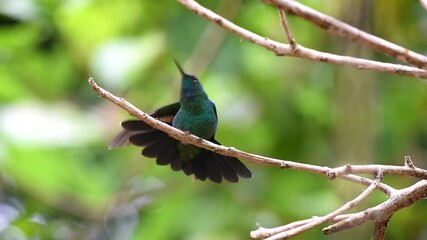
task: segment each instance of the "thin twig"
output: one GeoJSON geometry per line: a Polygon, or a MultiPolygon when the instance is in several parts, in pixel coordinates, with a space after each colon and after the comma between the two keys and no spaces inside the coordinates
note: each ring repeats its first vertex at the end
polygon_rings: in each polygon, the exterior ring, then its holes
{"type": "Polygon", "coordinates": [[[277,9],[280,17],[280,22],[282,26],[283,27],[287,38],[290,45],[292,49],[295,49],[296,47],[296,42],[291,30],[290,29],[286,16],[286,14],[284,10],[280,8],[277,9]]]}
{"type": "MultiPolygon", "coordinates": [[[[284,0],[263,0],[267,3],[279,8],[283,9],[289,13],[305,19],[330,32],[338,35],[352,41],[360,43],[377,51],[393,57],[400,61],[408,63],[422,69],[427,69],[427,57],[421,54],[412,51],[408,49],[380,38],[349,25],[334,18],[310,8],[296,1],[284,0]]],[[[420,0],[422,4],[424,0],[420,0]]]]}
{"type": "MultiPolygon", "coordinates": [[[[347,174],[349,175],[345,175],[341,176],[341,178],[354,182],[359,183],[363,185],[368,186],[375,182],[373,180],[355,175],[351,174],[347,174]]],[[[396,189],[393,188],[386,184],[379,182],[378,181],[377,188],[388,196],[390,196],[396,189]]]]}
{"type": "Polygon", "coordinates": [[[404,165],[408,167],[413,168],[415,167],[412,161],[410,156],[405,156],[404,158],[405,162],[404,160],[404,165]]]}
{"type": "Polygon", "coordinates": [[[273,228],[265,228],[259,225],[257,230],[251,231],[250,236],[253,238],[263,238],[263,239],[289,230],[297,227],[305,225],[313,221],[313,219],[318,217],[313,217],[313,218],[301,220],[290,223],[289,224],[273,228]]]}

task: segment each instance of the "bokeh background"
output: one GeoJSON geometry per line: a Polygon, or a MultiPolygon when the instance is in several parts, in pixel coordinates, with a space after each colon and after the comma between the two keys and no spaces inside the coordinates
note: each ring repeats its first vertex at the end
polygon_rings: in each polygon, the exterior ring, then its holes
{"type": "MultiPolygon", "coordinates": [[[[220,121],[217,138],[223,144],[261,155],[330,167],[351,163],[403,164],[403,155],[410,155],[417,166],[427,168],[427,87],[423,80],[355,69],[288,57],[279,57],[215,26],[173,1],[110,0],[0,0],[0,239],[249,239],[249,233],[258,223],[265,227],[272,227],[330,212],[360,193],[364,188],[356,184],[302,172],[246,163],[253,172],[255,178],[234,184],[225,183],[195,182],[181,172],[173,172],[167,167],[157,166],[153,160],[141,157],[139,148],[131,147],[108,151],[107,146],[120,129],[119,122],[130,117],[127,113],[96,95],[87,84],[87,78],[92,75],[101,86],[148,112],[179,99],[180,77],[172,59],[177,59],[187,72],[196,74],[217,106],[220,121]]],[[[302,2],[311,7],[420,53],[427,53],[427,12],[416,0],[374,1],[306,0],[302,2]]],[[[275,40],[287,42],[275,9],[255,0],[200,1],[200,3],[252,31],[275,40]]],[[[289,21],[297,41],[305,46],[322,51],[392,62],[396,60],[327,33],[305,21],[291,16],[289,21]]],[[[427,239],[427,204],[421,201],[395,214],[389,225],[387,239],[427,239]]],[[[368,239],[373,229],[372,223],[331,236],[324,236],[319,226],[294,239],[368,239]]],[[[416,179],[386,176],[384,181],[398,188],[409,186],[416,179]]],[[[357,210],[375,205],[386,199],[382,193],[374,193],[357,210]]]]}

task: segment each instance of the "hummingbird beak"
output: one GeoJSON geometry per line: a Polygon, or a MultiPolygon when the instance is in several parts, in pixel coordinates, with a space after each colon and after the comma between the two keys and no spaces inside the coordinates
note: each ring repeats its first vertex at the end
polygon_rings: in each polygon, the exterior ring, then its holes
{"type": "Polygon", "coordinates": [[[185,76],[186,75],[182,68],[174,58],[174,61],[176,65],[182,76],[185,76]]]}

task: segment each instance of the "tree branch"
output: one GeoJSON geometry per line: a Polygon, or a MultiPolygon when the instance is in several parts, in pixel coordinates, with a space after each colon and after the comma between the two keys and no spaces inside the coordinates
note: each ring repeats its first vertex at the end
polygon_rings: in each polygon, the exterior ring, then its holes
{"type": "MultiPolygon", "coordinates": [[[[292,14],[307,20],[328,31],[331,33],[335,34],[352,41],[362,44],[375,50],[395,58],[400,61],[408,63],[422,69],[427,69],[427,57],[390,42],[349,25],[334,18],[310,8],[296,1],[284,0],[263,0],[267,3],[279,8],[283,9],[290,14],[292,14]]],[[[420,0],[422,4],[423,0],[420,0]]]]}
{"type": "Polygon", "coordinates": [[[385,72],[397,75],[409,76],[419,78],[427,79],[427,70],[396,64],[386,63],[347,56],[342,56],[318,51],[298,45],[293,49],[289,44],[285,44],[263,37],[238,26],[218,15],[210,10],[205,8],[193,0],[179,0],[180,3],[200,16],[239,36],[240,37],[274,52],[277,56],[289,56],[298,57],[320,62],[323,62],[349,66],[364,70],[371,70],[385,72]]]}
{"type": "Polygon", "coordinates": [[[323,229],[324,234],[329,234],[334,233],[360,225],[370,220],[375,222],[375,230],[373,235],[373,239],[384,239],[379,236],[384,236],[386,227],[389,220],[395,212],[405,207],[407,207],[427,196],[427,180],[421,180],[409,187],[394,191],[388,200],[376,206],[358,213],[352,214],[344,219],[335,224],[323,229]]]}
{"type": "Polygon", "coordinates": [[[347,165],[339,167],[333,169],[328,173],[331,178],[348,174],[365,174],[367,173],[374,174],[379,171],[381,171],[385,174],[394,175],[407,176],[411,176],[416,177],[422,179],[427,179],[427,170],[422,169],[420,168],[404,166],[379,165],[378,164],[360,165],[353,165],[347,164],[347,165]]]}
{"type": "MultiPolygon", "coordinates": [[[[357,183],[358,183],[365,186],[369,186],[373,184],[374,182],[373,180],[355,175],[351,174],[347,174],[349,175],[342,175],[341,178],[357,183]]],[[[391,195],[395,190],[394,188],[380,182],[378,182],[376,187],[385,194],[390,197],[391,195]]]]}

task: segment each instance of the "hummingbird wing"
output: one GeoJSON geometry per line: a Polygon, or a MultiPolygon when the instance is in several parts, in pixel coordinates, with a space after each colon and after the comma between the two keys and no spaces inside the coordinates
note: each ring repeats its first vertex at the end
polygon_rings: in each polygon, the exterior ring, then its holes
{"type": "MultiPolygon", "coordinates": [[[[137,146],[144,147],[142,151],[142,155],[152,158],[156,158],[157,165],[170,165],[172,170],[177,171],[181,170],[187,175],[195,174],[196,178],[203,181],[209,179],[216,183],[221,183],[223,179],[233,183],[238,182],[239,176],[243,178],[252,178],[252,173],[239,159],[218,154],[205,149],[200,149],[200,152],[193,158],[189,160],[184,160],[180,159],[177,147],[179,141],[168,136],[167,134],[152,127],[140,120],[128,120],[121,123],[124,130],[117,135],[109,146],[110,149],[121,147],[130,143],[137,146]]],[[[180,108],[180,103],[178,102],[161,108],[155,111],[150,115],[172,126],[172,120],[180,108]]],[[[216,105],[211,102],[213,108],[217,117],[216,105]]],[[[210,141],[217,144],[221,144],[212,137],[210,141]]]]}
{"type": "MultiPolygon", "coordinates": [[[[109,149],[117,148],[128,145],[130,143],[130,139],[136,135],[141,134],[146,134],[159,135],[157,132],[163,133],[160,131],[155,131],[155,129],[150,126],[142,121],[138,120],[128,120],[121,123],[124,130],[117,135],[113,140],[109,146],[109,149]]],[[[157,110],[149,115],[153,117],[170,125],[172,125],[173,118],[176,114],[180,108],[180,104],[181,103],[178,102],[165,106],[157,110]]],[[[136,137],[134,140],[137,146],[144,146],[149,143],[144,141],[151,141],[150,139],[156,139],[149,136],[145,139],[136,137]]]]}
{"type": "MultiPolygon", "coordinates": [[[[176,163],[176,159],[179,159],[176,145],[178,141],[170,137],[165,133],[154,128],[140,120],[128,120],[121,123],[122,127],[124,128],[113,140],[109,147],[110,149],[124,146],[130,144],[128,143],[145,148],[141,152],[144,156],[152,158],[156,157],[156,163],[159,165],[167,165],[171,164],[171,168],[176,171],[181,170],[182,168],[182,164],[176,163]]],[[[150,114],[150,116],[154,117],[161,121],[171,125],[174,117],[180,108],[180,103],[178,102],[163,107],[150,114]]]]}
{"type": "Polygon", "coordinates": [[[170,126],[172,123],[173,118],[179,110],[181,105],[179,104],[181,103],[177,102],[163,107],[155,111],[151,114],[150,113],[151,116],[169,124],[170,126]]]}

